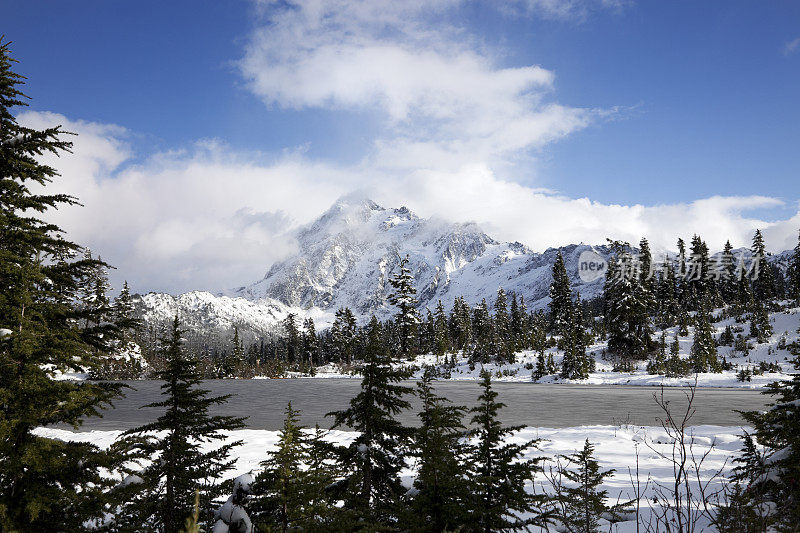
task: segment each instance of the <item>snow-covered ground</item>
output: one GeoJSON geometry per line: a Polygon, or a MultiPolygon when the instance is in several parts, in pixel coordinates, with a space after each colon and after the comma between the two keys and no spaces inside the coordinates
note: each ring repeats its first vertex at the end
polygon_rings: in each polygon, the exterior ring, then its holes
{"type": "MultiPolygon", "coordinates": [[[[595,357],[596,369],[587,380],[565,380],[556,375],[544,376],[538,383],[570,383],[607,385],[684,386],[696,383],[701,387],[733,387],[763,389],[769,383],[786,378],[788,373],[793,372],[792,356],[788,349],[779,347],[797,341],[800,337],[800,308],[790,308],[783,311],[769,314],[774,331],[766,343],[758,343],[753,339],[747,340],[751,346],[747,355],[738,352],[731,346],[718,346],[718,355],[734,365],[734,369],[718,373],[700,373],[678,378],[673,378],[647,373],[647,361],[641,361],[634,372],[613,371],[613,363],[602,358],[607,345],[605,341],[588,346],[587,352],[595,357]],[[757,368],[760,362],[778,364],[782,372],[767,372],[760,375],[753,375],[750,381],[738,381],[736,375],[740,369],[757,368]]],[[[531,374],[536,365],[537,353],[532,351],[524,351],[517,354],[515,364],[488,364],[483,367],[493,373],[493,379],[499,381],[527,382],[532,380],[531,374]]],[[[458,353],[456,365],[449,376],[439,379],[462,380],[479,380],[481,364],[471,366],[467,357],[458,353]]],[[[423,365],[432,365],[444,368],[443,360],[430,353],[403,364],[415,367],[414,378],[421,377],[423,365]]],[[[317,368],[315,378],[334,378],[359,377],[341,371],[335,364],[317,368]]],[[[749,323],[737,323],[731,318],[714,323],[717,340],[727,326],[742,328],[741,334],[748,335],[749,323]]],[[[695,329],[690,326],[688,335],[679,337],[680,357],[689,358],[695,329]]],[[[556,365],[560,365],[562,353],[554,348],[545,351],[545,356],[552,354],[556,365]]],[[[677,327],[666,328],[667,355],[677,327]]],[[[657,329],[652,337],[657,341],[662,332],[657,329]]]]}
{"type": "MultiPolygon", "coordinates": [[[[545,457],[544,468],[547,472],[559,455],[570,454],[582,448],[586,438],[595,445],[595,455],[603,469],[615,469],[615,473],[601,487],[609,492],[609,503],[634,499],[631,475],[635,481],[637,460],[641,485],[648,485],[640,500],[643,510],[639,522],[648,521],[651,503],[657,489],[656,482],[667,486],[673,479],[673,468],[668,458],[672,456],[672,442],[661,427],[619,426],[586,426],[556,429],[527,427],[513,436],[514,440],[542,439],[537,449],[529,450],[527,457],[545,457]]],[[[702,483],[709,482],[707,494],[721,489],[730,470],[731,464],[741,445],[738,437],[744,430],[739,427],[711,426],[695,426],[690,428],[693,440],[693,453],[698,459],[708,452],[699,471],[702,483]]],[[[234,470],[228,473],[230,478],[259,470],[259,464],[274,447],[278,437],[278,432],[262,430],[238,430],[229,432],[230,440],[243,440],[243,445],[234,450],[237,460],[234,470]]],[[[107,447],[120,435],[121,431],[100,431],[78,432],[48,428],[37,430],[37,434],[58,439],[91,442],[101,447],[107,447]]],[[[328,433],[328,440],[342,444],[350,443],[356,433],[335,430],[328,433]]],[[[622,533],[636,531],[635,516],[629,520],[615,524],[611,530],[622,533]]],[[[540,474],[530,490],[549,491],[549,482],[540,474]]],[[[411,465],[403,474],[405,484],[410,487],[413,482],[414,470],[411,465]]]]}

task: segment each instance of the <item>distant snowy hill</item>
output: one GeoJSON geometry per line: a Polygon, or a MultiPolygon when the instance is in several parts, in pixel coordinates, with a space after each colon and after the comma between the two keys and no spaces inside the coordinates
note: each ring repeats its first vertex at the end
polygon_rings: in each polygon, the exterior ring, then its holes
{"type": "Polygon", "coordinates": [[[232,298],[224,296],[216,296],[208,292],[194,291],[177,296],[161,293],[151,293],[141,296],[135,296],[133,300],[137,315],[147,325],[165,326],[178,314],[183,328],[192,333],[203,333],[209,336],[218,335],[227,335],[236,326],[240,327],[245,338],[267,335],[274,331],[277,325],[291,312],[303,317],[310,316],[322,327],[331,321],[326,312],[318,309],[304,310],[292,307],[275,300],[265,299],[254,302],[241,298],[232,298]]]}

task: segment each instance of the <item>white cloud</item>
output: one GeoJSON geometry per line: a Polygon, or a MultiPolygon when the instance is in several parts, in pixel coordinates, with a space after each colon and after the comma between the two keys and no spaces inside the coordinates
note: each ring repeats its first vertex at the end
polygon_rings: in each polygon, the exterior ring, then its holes
{"type": "Polygon", "coordinates": [[[796,39],[789,41],[784,44],[783,51],[784,55],[791,55],[800,48],[800,37],[796,38],[796,39]]]}
{"type": "Polygon", "coordinates": [[[252,91],[270,105],[292,108],[378,109],[385,118],[385,130],[375,141],[375,151],[368,155],[385,169],[394,164],[397,170],[424,168],[456,169],[464,165],[482,162],[502,162],[522,152],[538,148],[588,125],[601,111],[572,107],[552,101],[554,73],[538,65],[504,66],[500,54],[488,50],[474,37],[447,21],[449,9],[461,1],[407,2],[341,0],[328,2],[305,0],[286,3],[262,2],[266,23],[254,31],[239,66],[252,91]]]}
{"type": "Polygon", "coordinates": [[[94,249],[119,269],[111,273],[117,287],[127,278],[136,291],[161,290],[176,292],[194,289],[214,290],[242,285],[260,278],[272,262],[296,252],[296,244],[287,232],[298,225],[315,219],[341,194],[361,188],[385,206],[407,205],[423,216],[436,216],[455,222],[476,221],[495,239],[520,241],[536,249],[575,242],[604,243],[606,236],[635,242],[647,235],[654,247],[672,249],[678,236],[702,235],[712,248],[720,248],[727,238],[736,246],[748,245],[755,227],[764,228],[768,246],[774,251],[794,247],[800,225],[800,211],[790,219],[770,223],[745,216],[748,210],[778,206],[782,202],[766,197],[715,197],[687,203],[655,206],[603,204],[586,199],[574,199],[500,179],[485,165],[466,166],[454,171],[420,170],[399,176],[362,165],[343,169],[290,155],[265,164],[215,142],[199,142],[189,150],[154,155],[138,165],[124,165],[132,156],[121,127],[74,121],[52,113],[23,112],[18,120],[32,128],[59,124],[76,133],[74,154],[46,160],[64,174],[50,187],[78,196],[85,207],[67,207],[51,214],[52,219],[67,230],[71,238],[94,249]]]}

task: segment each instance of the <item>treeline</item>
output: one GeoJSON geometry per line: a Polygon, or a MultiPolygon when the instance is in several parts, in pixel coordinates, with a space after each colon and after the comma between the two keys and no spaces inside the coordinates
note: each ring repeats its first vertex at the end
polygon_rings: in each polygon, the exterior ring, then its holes
{"type": "MultiPolygon", "coordinates": [[[[568,379],[585,379],[594,370],[595,358],[586,352],[586,346],[605,339],[609,343],[601,355],[621,371],[633,370],[640,361],[648,361],[648,371],[669,376],[683,376],[697,372],[716,372],[733,367],[716,350],[725,344],[746,355],[754,342],[765,342],[773,332],[768,313],[780,309],[782,300],[794,306],[800,297],[800,240],[785,271],[768,261],[762,234],[756,230],[748,257],[736,257],[728,241],[722,253],[710,256],[706,243],[698,236],[693,237],[689,249],[679,238],[676,256],[653,259],[647,240],[642,238],[637,251],[627,243],[611,242],[612,253],[606,269],[603,293],[589,302],[573,291],[562,255],[558,254],[553,269],[548,310],[529,311],[523,297],[499,288],[495,300],[471,306],[460,296],[447,311],[440,300],[434,310],[419,311],[413,277],[406,257],[391,280],[390,302],[398,309],[394,318],[379,323],[379,341],[390,356],[411,361],[420,354],[434,354],[444,376],[456,365],[456,354],[466,357],[470,364],[514,363],[520,350],[531,350],[538,353],[536,362],[530,369],[533,380],[555,374],[568,379]],[[720,336],[714,332],[713,323],[728,316],[749,327],[729,326],[720,336]],[[693,341],[689,358],[680,357],[679,337],[688,336],[693,330],[693,341]],[[563,355],[558,365],[553,361],[551,348],[555,348],[563,355]],[[676,327],[670,339],[662,330],[676,327]]],[[[235,327],[227,349],[194,345],[192,349],[202,357],[204,377],[281,375],[288,370],[310,373],[318,366],[333,363],[346,370],[363,360],[369,343],[369,327],[359,324],[354,313],[348,307],[337,310],[333,326],[319,333],[313,320],[291,314],[282,321],[279,335],[259,339],[246,346],[235,327]]],[[[742,380],[748,377],[742,368],[742,380]]]]}

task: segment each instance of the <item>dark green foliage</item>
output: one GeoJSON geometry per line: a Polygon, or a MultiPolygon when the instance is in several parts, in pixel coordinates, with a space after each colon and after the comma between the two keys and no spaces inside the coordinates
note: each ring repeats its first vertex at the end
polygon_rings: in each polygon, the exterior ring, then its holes
{"type": "Polygon", "coordinates": [[[299,422],[300,413],[289,402],[276,450],[261,465],[263,469],[256,477],[253,487],[253,495],[249,508],[249,515],[258,531],[284,531],[300,528],[304,530],[322,529],[325,523],[330,521],[335,513],[335,507],[329,502],[325,489],[333,480],[333,470],[325,461],[327,444],[322,440],[322,433],[318,427],[314,436],[309,436],[299,422]]]}
{"type": "Polygon", "coordinates": [[[493,328],[493,346],[491,351],[500,362],[509,363],[513,363],[514,359],[514,348],[511,325],[511,319],[508,311],[507,298],[504,290],[499,287],[494,307],[493,328]]]}
{"type": "Polygon", "coordinates": [[[165,382],[161,387],[164,400],[144,406],[164,408],[165,412],[153,422],[126,432],[125,436],[113,446],[128,453],[127,459],[141,465],[145,461],[153,461],[142,468],[128,469],[127,473],[141,478],[141,483],[130,484],[117,491],[121,500],[116,519],[111,529],[117,531],[157,531],[167,533],[177,532],[191,513],[195,491],[199,491],[202,508],[207,509],[211,501],[222,494],[221,477],[231,469],[235,460],[229,459],[230,451],[241,442],[228,442],[209,449],[209,444],[225,440],[224,432],[243,427],[243,418],[209,415],[209,408],[226,402],[230,395],[211,397],[208,391],[197,387],[201,382],[197,360],[185,355],[181,347],[181,329],[176,315],[169,336],[162,339],[162,354],[166,364],[164,369],[158,373],[157,378],[165,382]]]}
{"type": "Polygon", "coordinates": [[[331,337],[336,359],[342,363],[351,363],[353,358],[357,331],[357,327],[356,320],[352,312],[349,308],[343,308],[336,311],[334,323],[331,328],[331,337]]]}
{"type": "Polygon", "coordinates": [[[690,361],[694,372],[721,372],[722,368],[717,356],[717,352],[716,343],[713,334],[713,329],[710,313],[708,307],[709,303],[703,302],[695,317],[695,328],[690,361]]]}
{"type": "Polygon", "coordinates": [[[766,342],[774,331],[769,319],[769,315],[763,302],[754,298],[750,302],[750,336],[754,338],[759,342],[766,342]]]}
{"type": "Polygon", "coordinates": [[[351,444],[338,450],[340,464],[347,469],[339,489],[346,508],[367,523],[391,524],[401,515],[400,500],[405,491],[398,477],[414,431],[396,420],[396,415],[410,407],[410,403],[404,398],[414,390],[398,383],[409,376],[408,372],[392,368],[380,336],[380,325],[373,315],[368,328],[368,340],[362,372],[361,392],[350,401],[349,409],[330,413],[334,418],[334,428],[346,426],[360,433],[351,444]]]}
{"type": "Polygon", "coordinates": [[[471,423],[474,428],[471,432],[472,438],[465,463],[473,494],[469,504],[471,523],[469,530],[487,532],[511,531],[531,525],[543,526],[546,522],[546,515],[540,510],[546,498],[526,492],[526,485],[531,484],[540,459],[523,459],[527,451],[536,446],[537,440],[521,444],[506,442],[506,438],[519,430],[521,426],[503,427],[498,418],[499,410],[505,405],[497,400],[497,393],[492,389],[490,373],[482,371],[482,394],[478,397],[479,404],[470,410],[473,415],[471,423]],[[523,513],[533,513],[533,517],[525,518],[519,517],[523,513]]]}
{"type": "Polygon", "coordinates": [[[466,407],[449,405],[448,399],[436,395],[432,387],[433,371],[428,367],[417,387],[417,394],[421,401],[420,426],[416,433],[414,453],[417,457],[417,476],[414,483],[415,495],[411,504],[411,514],[407,525],[412,531],[429,532],[454,531],[470,523],[464,509],[470,497],[470,487],[463,470],[465,445],[461,440],[465,431],[462,421],[466,407]]]}
{"type": "Polygon", "coordinates": [[[294,313],[289,313],[282,324],[286,338],[286,360],[290,365],[297,362],[301,359],[302,353],[301,338],[297,317],[294,313]]]}
{"type": "MultiPolygon", "coordinates": [[[[767,448],[766,458],[753,451],[744,455],[745,463],[740,463],[738,471],[740,480],[748,485],[747,493],[738,495],[745,500],[738,503],[750,508],[753,513],[762,518],[757,505],[769,501],[774,510],[767,519],[770,524],[776,531],[785,532],[795,531],[800,520],[800,429],[800,351],[793,351],[795,372],[790,380],[776,382],[769,385],[765,394],[775,395],[775,401],[766,412],[748,412],[743,414],[744,419],[754,427],[754,435],[758,444],[767,448]]],[[[745,441],[746,451],[749,444],[745,441]]]]}
{"type": "Polygon", "coordinates": [[[121,384],[52,380],[55,372],[95,372],[114,348],[120,328],[115,323],[107,298],[88,307],[80,304],[80,297],[90,291],[87,281],[104,272],[105,264],[95,259],[77,259],[82,248],[64,238],[60,229],[44,220],[49,210],[78,203],[70,195],[38,193],[59,175],[55,169],[37,162],[42,155],[67,153],[71,146],[60,127],[36,130],[20,126],[15,119],[16,107],[28,105],[19,87],[25,79],[12,71],[13,63],[8,44],[0,39],[0,328],[7,331],[0,332],[0,529],[7,531],[75,531],[83,529],[84,522],[103,513],[101,492],[105,485],[99,469],[113,466],[113,458],[90,444],[59,441],[35,436],[34,428],[59,424],[77,427],[86,417],[95,416],[121,393],[121,384]]]}
{"type": "Polygon", "coordinates": [[[788,276],[788,297],[794,300],[800,306],[800,237],[799,237],[790,260],[788,276]]]}
{"type": "Polygon", "coordinates": [[[605,319],[609,335],[608,350],[624,362],[628,362],[645,358],[651,349],[651,331],[648,313],[649,296],[647,288],[642,284],[634,266],[635,262],[625,243],[614,241],[611,245],[615,255],[609,262],[604,286],[605,308],[605,319]]]}
{"type": "Polygon", "coordinates": [[[572,296],[569,278],[567,274],[563,258],[559,251],[552,269],[552,281],[549,295],[551,300],[549,304],[552,331],[559,335],[566,336],[569,332],[572,307],[572,296]]]}
{"type": "Polygon", "coordinates": [[[764,303],[776,297],[776,286],[774,273],[767,262],[767,255],[763,238],[761,232],[757,229],[754,235],[751,249],[754,259],[759,257],[758,271],[753,273],[752,285],[753,295],[757,302],[764,303]]]}
{"type": "Polygon", "coordinates": [[[550,475],[555,494],[554,503],[556,510],[556,520],[561,523],[567,533],[594,533],[600,531],[599,520],[604,515],[615,515],[624,509],[625,504],[609,506],[604,502],[608,495],[607,491],[598,489],[604,480],[613,474],[614,470],[602,470],[593,455],[594,447],[587,439],[582,450],[569,455],[561,455],[560,459],[565,460],[565,464],[559,463],[558,468],[550,475]]]}
{"type": "Polygon", "coordinates": [[[436,309],[434,321],[434,337],[435,353],[437,357],[437,362],[439,357],[444,356],[450,349],[450,342],[449,331],[446,314],[441,300],[439,300],[436,309]]]}

